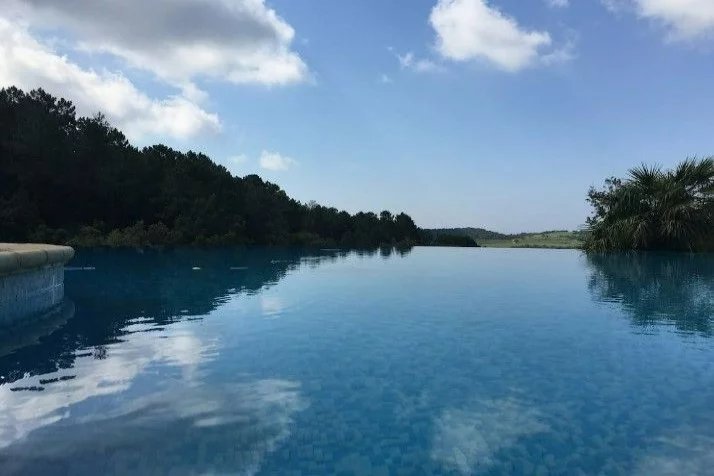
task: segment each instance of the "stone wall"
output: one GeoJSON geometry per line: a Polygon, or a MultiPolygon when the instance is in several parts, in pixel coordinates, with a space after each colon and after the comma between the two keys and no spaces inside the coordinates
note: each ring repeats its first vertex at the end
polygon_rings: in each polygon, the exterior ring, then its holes
{"type": "Polygon", "coordinates": [[[73,248],[47,245],[0,244],[0,326],[15,324],[18,319],[23,319],[41,315],[53,309],[62,303],[64,296],[64,273],[63,266],[74,254],[73,248]]]}

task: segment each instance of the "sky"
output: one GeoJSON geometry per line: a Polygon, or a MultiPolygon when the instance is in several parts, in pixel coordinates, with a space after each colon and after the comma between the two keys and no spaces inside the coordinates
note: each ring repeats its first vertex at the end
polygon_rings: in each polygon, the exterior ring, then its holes
{"type": "Polygon", "coordinates": [[[282,187],[292,197],[352,211],[405,211],[422,227],[476,226],[506,232],[579,228],[590,211],[585,199],[588,188],[643,162],[668,167],[688,157],[714,155],[714,0],[17,0],[0,0],[0,87],[14,85],[26,90],[39,87],[73,101],[82,116],[101,112],[137,146],[164,143],[176,149],[202,151],[240,177],[254,172],[282,187]]]}

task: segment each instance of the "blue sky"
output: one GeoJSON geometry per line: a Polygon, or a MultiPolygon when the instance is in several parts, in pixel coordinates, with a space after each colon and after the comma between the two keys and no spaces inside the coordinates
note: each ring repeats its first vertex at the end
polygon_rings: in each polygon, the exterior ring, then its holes
{"type": "Polygon", "coordinates": [[[298,200],[312,200],[352,211],[388,209],[410,213],[420,226],[480,226],[506,232],[579,227],[589,212],[585,197],[588,187],[644,161],[669,166],[689,156],[714,154],[714,3],[709,0],[357,0],[157,0],[153,2],[106,0],[10,0],[0,21],[0,86],[39,87],[73,100],[84,115],[101,110],[138,145],[162,142],[177,148],[203,151],[238,175],[256,173],[277,183],[298,200]]]}

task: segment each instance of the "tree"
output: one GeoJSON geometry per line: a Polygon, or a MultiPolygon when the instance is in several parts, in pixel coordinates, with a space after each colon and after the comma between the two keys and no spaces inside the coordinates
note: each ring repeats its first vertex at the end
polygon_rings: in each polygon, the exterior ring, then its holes
{"type": "Polygon", "coordinates": [[[711,248],[714,243],[714,158],[699,160],[687,159],[672,170],[663,170],[659,167],[640,166],[629,171],[628,177],[624,180],[613,178],[606,180],[604,190],[591,189],[588,194],[588,200],[594,211],[587,221],[587,234],[584,246],[588,251],[671,249],[676,250],[698,250],[711,248]]]}
{"type": "Polygon", "coordinates": [[[0,241],[50,241],[85,246],[131,246],[189,244],[249,244],[369,247],[418,244],[419,230],[408,215],[384,211],[378,216],[371,212],[352,214],[312,202],[303,204],[291,198],[278,186],[255,175],[236,177],[205,155],[197,152],[180,152],[161,144],[139,149],[131,145],[121,131],[113,127],[101,113],[89,118],[76,116],[75,109],[70,101],[53,97],[41,89],[27,93],[13,87],[0,90],[0,241]]]}

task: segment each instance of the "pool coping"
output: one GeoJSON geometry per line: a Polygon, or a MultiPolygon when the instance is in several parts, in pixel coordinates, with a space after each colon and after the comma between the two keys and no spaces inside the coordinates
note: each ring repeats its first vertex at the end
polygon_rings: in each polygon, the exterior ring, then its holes
{"type": "Polygon", "coordinates": [[[0,277],[53,266],[62,266],[74,256],[74,251],[73,247],[45,244],[13,243],[0,243],[0,277]]]}

